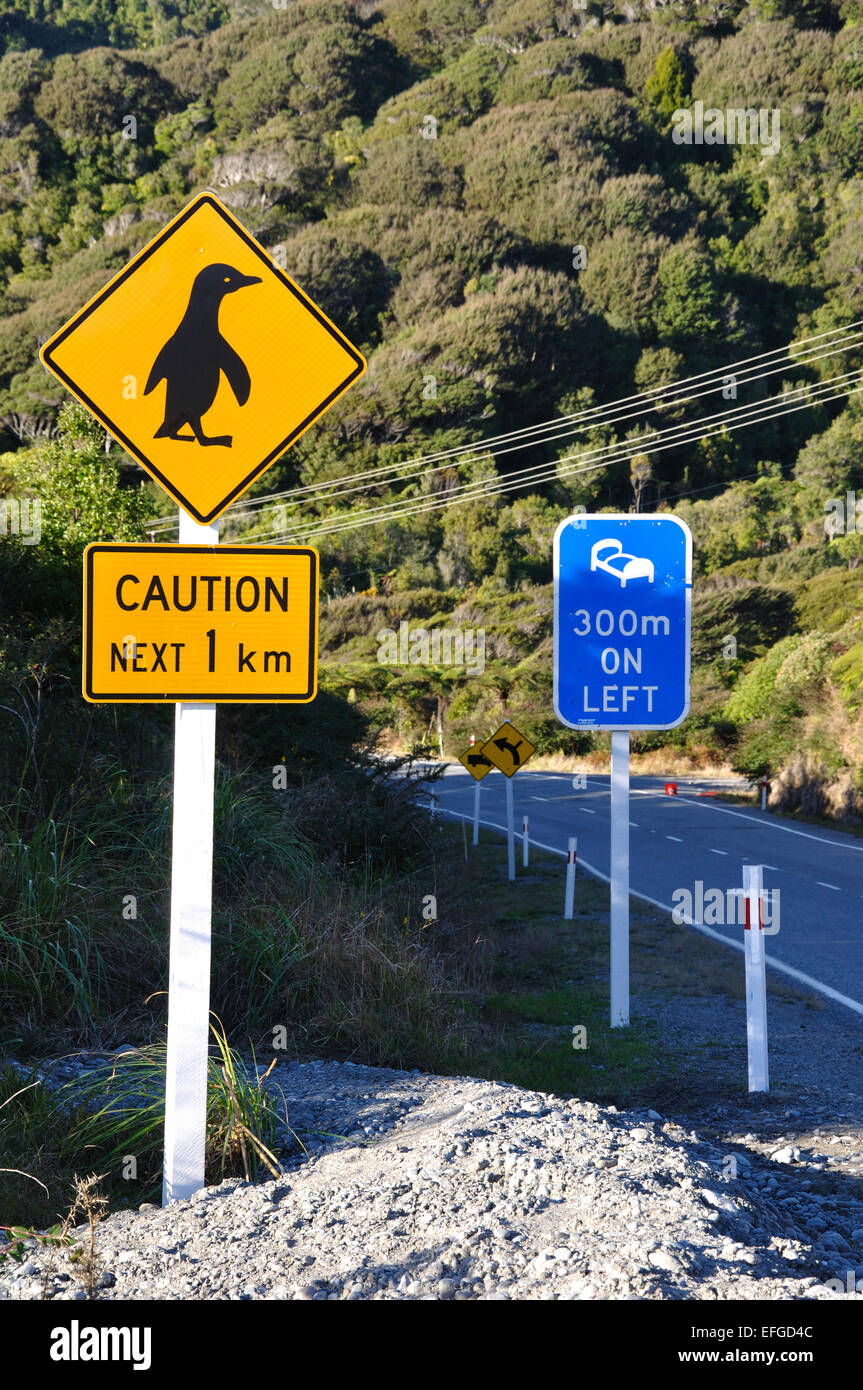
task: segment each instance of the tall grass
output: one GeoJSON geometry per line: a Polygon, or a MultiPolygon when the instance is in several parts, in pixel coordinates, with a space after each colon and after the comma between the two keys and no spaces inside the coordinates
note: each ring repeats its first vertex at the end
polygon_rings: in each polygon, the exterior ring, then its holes
{"type": "MultiPolygon", "coordinates": [[[[395,781],[373,766],[324,777],[299,790],[276,794],[268,774],[216,775],[212,1003],[232,1037],[251,1036],[260,1047],[272,1045],[273,1029],[285,1030],[293,1054],[324,1048],[397,1064],[416,1057],[446,1028],[452,960],[420,915],[421,898],[434,889],[433,851],[426,814],[415,807],[410,781],[395,781]]],[[[121,1042],[139,1047],[162,1037],[168,967],[171,782],[137,785],[123,768],[106,758],[64,819],[27,820],[16,801],[0,810],[0,1044],[36,1058],[73,1047],[114,1048],[121,1042]]]]}
{"type": "Polygon", "coordinates": [[[25,841],[16,805],[0,809],[0,986],[4,1016],[33,1028],[47,1009],[53,1020],[87,1032],[100,1011],[104,974],[100,952],[80,913],[87,890],[78,880],[88,872],[86,845],[67,825],[60,828],[52,818],[38,823],[25,841]]]}

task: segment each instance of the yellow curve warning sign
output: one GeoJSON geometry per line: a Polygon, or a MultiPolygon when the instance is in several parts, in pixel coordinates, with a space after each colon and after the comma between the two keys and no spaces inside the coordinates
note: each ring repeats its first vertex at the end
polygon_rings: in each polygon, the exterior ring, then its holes
{"type": "Polygon", "coordinates": [[[41,348],[41,360],[186,511],[200,523],[210,523],[255,481],[367,368],[363,356],[213,195],[200,194],[41,348]]]}
{"type": "Polygon", "coordinates": [[[535,746],[507,720],[483,745],[480,751],[496,767],[509,777],[513,776],[536,751],[535,746]]]}
{"type": "Polygon", "coordinates": [[[317,663],[318,555],[314,549],[302,547],[213,546],[95,543],[84,552],[84,697],[90,702],[175,702],[202,703],[307,702],[315,699],[317,663]]]}

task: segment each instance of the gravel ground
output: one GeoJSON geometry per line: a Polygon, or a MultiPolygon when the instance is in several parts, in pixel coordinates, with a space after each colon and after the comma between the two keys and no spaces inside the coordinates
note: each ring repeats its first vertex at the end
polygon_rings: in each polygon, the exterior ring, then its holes
{"type": "Polygon", "coordinates": [[[704,1109],[696,1129],[650,1109],[625,1111],[470,1078],[448,1078],[333,1062],[283,1064],[272,1076],[290,1101],[290,1124],[321,1149],[290,1160],[285,1176],[257,1186],[230,1181],[163,1210],[150,1206],[109,1216],[97,1229],[96,1260],[91,1276],[64,1253],[31,1246],[23,1263],[0,1273],[0,1299],[402,1299],[863,1299],[863,1193],[861,1189],[860,1111],[849,1093],[844,1111],[813,1089],[790,1106],[775,1097],[704,1109]]]}

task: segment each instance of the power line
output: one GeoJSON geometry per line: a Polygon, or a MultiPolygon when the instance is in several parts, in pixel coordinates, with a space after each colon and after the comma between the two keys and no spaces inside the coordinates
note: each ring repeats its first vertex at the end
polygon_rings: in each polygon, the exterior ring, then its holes
{"type": "MultiPolygon", "coordinates": [[[[644,414],[645,410],[639,409],[612,418],[558,430],[554,433],[549,433],[550,425],[542,426],[542,436],[528,438],[504,448],[496,448],[493,453],[497,456],[556,441],[584,431],[602,427],[611,428],[644,414]]],[[[354,493],[367,491],[370,483],[358,483],[350,487],[342,487],[337,479],[333,481],[333,491],[310,500],[318,504],[341,499],[354,493]]],[[[721,387],[714,385],[702,391],[690,393],[682,403],[666,400],[655,402],[650,408],[666,407],[671,404],[689,404],[693,401],[714,393],[721,387]]],[[[736,382],[736,385],[746,385],[754,381],[760,381],[787,369],[789,363],[783,362],[778,366],[736,382]]],[[[458,462],[450,461],[445,463],[415,471],[413,477],[415,481],[417,471],[422,479],[458,466],[458,462]]],[[[799,359],[792,364],[796,367],[809,365],[833,354],[833,350],[810,359],[799,359]]],[[[290,505],[299,506],[302,499],[295,493],[290,493],[290,505]]],[[[239,521],[254,515],[251,511],[237,513],[234,518],[239,521]]],[[[406,474],[392,480],[391,485],[409,480],[406,474]]],[[[863,335],[854,335],[862,340],[863,335]]]]}
{"type": "MultiPolygon", "coordinates": [[[[424,466],[440,459],[450,460],[439,467],[446,469],[458,458],[491,451],[505,453],[566,437],[583,429],[608,428],[651,410],[684,404],[720,389],[720,383],[751,363],[770,364],[770,370],[751,369],[740,384],[744,385],[775,374],[786,366],[793,368],[811,365],[833,355],[837,350],[848,351],[863,338],[863,334],[851,331],[863,323],[862,319],[839,328],[796,341],[779,348],[663,386],[601,406],[595,406],[568,416],[561,416],[511,432],[416,458],[335,479],[278,492],[237,504],[227,512],[239,520],[251,515],[251,510],[287,498],[297,505],[301,498],[310,498],[329,489],[329,494],[316,500],[325,501],[381,484],[384,478],[392,476],[394,482],[406,481],[418,472],[430,473],[441,470],[424,466]],[[793,350],[827,338],[833,339],[826,350],[812,356],[792,357],[793,350]],[[690,393],[685,400],[675,399],[691,385],[706,381],[714,382],[704,390],[690,393]],[[643,403],[636,409],[622,414],[618,408],[639,401],[643,403]],[[503,449],[512,440],[520,441],[503,449]],[[777,366],[771,359],[780,359],[777,366]]],[[[177,519],[165,517],[150,522],[149,530],[156,531],[177,527],[177,519]]]]}
{"type": "MultiPolygon", "coordinates": [[[[508,452],[497,447],[514,439],[525,439],[527,444],[533,443],[536,435],[576,422],[580,426],[596,417],[596,422],[608,426],[642,413],[646,409],[675,404],[672,395],[686,390],[690,384],[705,380],[734,376],[737,369],[751,362],[760,362],[765,366],[772,357],[784,359],[777,368],[762,375],[772,375],[786,365],[794,367],[809,365],[832,355],[841,344],[859,342],[863,337],[860,332],[847,332],[863,322],[859,320],[821,334],[724,366],[602,406],[591,407],[568,416],[556,416],[545,422],[417,458],[336,479],[271,494],[268,498],[251,499],[246,505],[250,506],[287,497],[302,497],[330,487],[341,488],[342,484],[368,478],[376,480],[414,465],[418,467],[439,459],[448,459],[464,453],[477,452],[508,452]],[[793,358],[792,349],[826,337],[834,338],[829,350],[808,358],[793,358]],[[644,404],[636,411],[606,419],[601,418],[617,408],[640,400],[644,404]]],[[[697,399],[719,388],[714,384],[709,390],[690,395],[687,399],[697,399]]],[[[741,384],[761,379],[762,374],[756,371],[741,384]]]]}
{"type": "Polygon", "coordinates": [[[253,537],[246,544],[276,538],[292,543],[323,535],[394,520],[460,501],[467,501],[528,486],[534,486],[576,473],[597,471],[636,453],[649,455],[722,432],[760,423],[779,416],[855,393],[842,389],[831,395],[824,394],[830,386],[859,381],[863,373],[856,371],[839,375],[815,387],[806,384],[756,405],[741,407],[693,422],[674,426],[641,438],[565,456],[552,464],[542,463],[512,474],[460,485],[435,498],[422,497],[400,502],[392,501],[354,514],[336,515],[329,523],[323,519],[300,532],[286,529],[253,537]],[[600,462],[584,466],[584,461],[596,455],[603,456],[600,462]],[[570,468],[560,467],[572,458],[582,462],[570,468]],[[768,414],[772,407],[781,402],[781,408],[768,414]],[[717,422],[710,428],[704,428],[711,420],[717,422]]]}
{"type": "MultiPolygon", "coordinates": [[[[521,488],[523,483],[508,483],[503,478],[487,487],[483,492],[453,496],[449,494],[428,501],[422,505],[395,511],[389,516],[365,520],[358,518],[349,526],[331,528],[323,526],[302,536],[282,536],[277,538],[288,543],[306,543],[325,535],[336,534],[340,531],[401,520],[406,517],[464,502],[476,501],[521,488]]],[[[716,426],[705,433],[696,430],[686,439],[673,441],[640,452],[647,454],[659,453],[684,443],[722,433],[723,426],[716,426]]],[[[593,472],[608,466],[609,462],[560,470],[534,480],[538,484],[575,473],[593,472]]],[[[808,407],[813,403],[805,401],[800,404],[756,419],[743,420],[731,425],[730,430],[742,428],[808,407]]],[[[827,402],[857,393],[863,386],[840,392],[819,399],[827,402]]],[[[238,539],[237,544],[253,544],[262,538],[256,537],[246,542],[238,539]]]]}

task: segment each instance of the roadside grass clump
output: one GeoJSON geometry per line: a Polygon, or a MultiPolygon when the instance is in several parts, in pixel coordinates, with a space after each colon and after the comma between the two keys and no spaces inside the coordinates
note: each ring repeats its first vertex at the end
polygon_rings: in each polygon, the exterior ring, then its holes
{"type": "MultiPolygon", "coordinates": [[[[106,1178],[114,1192],[122,1184],[128,1197],[130,1189],[158,1198],[164,1135],[166,1044],[161,1041],[117,1054],[108,1075],[102,1067],[59,1088],[57,1104],[75,1116],[65,1138],[70,1151],[107,1169],[106,1178]]],[[[210,1024],[213,1041],[208,1059],[205,1181],[211,1183],[238,1176],[250,1182],[281,1173],[281,1164],[273,1151],[278,1145],[278,1112],[283,1111],[285,1128],[288,1124],[287,1104],[263,1084],[270,1069],[259,1078],[254,1060],[248,1067],[229,1041],[219,1018],[210,1024]]]]}
{"type": "MultiPolygon", "coordinates": [[[[82,1168],[98,1169],[107,1204],[116,1209],[145,1200],[160,1201],[165,1099],[166,1044],[158,1042],[123,1052],[60,1086],[22,1079],[19,1071],[10,1067],[0,1077],[0,1231],[5,1232],[7,1252],[34,1229],[58,1236],[60,1212],[74,1206],[82,1168]]],[[[229,1042],[220,1020],[211,1023],[212,1041],[208,1063],[205,1182],[210,1185],[232,1176],[255,1182],[281,1173],[279,1122],[289,1133],[287,1102],[279,1087],[265,1084],[273,1065],[259,1077],[253,1057],[249,1066],[229,1042]]]]}

